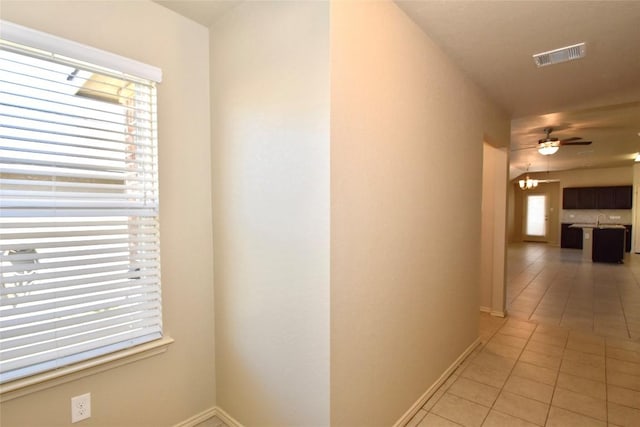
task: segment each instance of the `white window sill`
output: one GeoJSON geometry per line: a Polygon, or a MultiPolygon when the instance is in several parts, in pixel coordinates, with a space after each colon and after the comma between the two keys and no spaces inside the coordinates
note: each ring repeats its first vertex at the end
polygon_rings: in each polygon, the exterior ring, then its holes
{"type": "Polygon", "coordinates": [[[61,368],[13,381],[0,385],[0,403],[8,401],[31,393],[49,388],[130,363],[164,353],[174,340],[168,336],[163,338],[144,344],[61,368]]]}

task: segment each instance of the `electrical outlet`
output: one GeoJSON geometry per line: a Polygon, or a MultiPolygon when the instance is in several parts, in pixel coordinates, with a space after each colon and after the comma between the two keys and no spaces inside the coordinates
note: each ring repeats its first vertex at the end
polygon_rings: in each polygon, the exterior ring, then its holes
{"type": "Polygon", "coordinates": [[[75,423],[80,421],[91,417],[91,394],[87,393],[82,395],[76,396],[71,398],[71,422],[75,423]]]}

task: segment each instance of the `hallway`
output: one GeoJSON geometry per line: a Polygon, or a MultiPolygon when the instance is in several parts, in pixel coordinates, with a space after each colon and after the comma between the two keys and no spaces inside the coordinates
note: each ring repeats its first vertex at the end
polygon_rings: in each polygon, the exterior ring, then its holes
{"type": "Polygon", "coordinates": [[[638,283],[640,261],[627,259],[624,265],[593,264],[581,261],[581,252],[551,247],[541,244],[519,244],[509,247],[507,297],[509,317],[504,319],[481,314],[480,323],[481,343],[436,392],[409,423],[407,427],[448,426],[555,426],[560,427],[581,426],[640,426],[640,287],[638,283]]]}

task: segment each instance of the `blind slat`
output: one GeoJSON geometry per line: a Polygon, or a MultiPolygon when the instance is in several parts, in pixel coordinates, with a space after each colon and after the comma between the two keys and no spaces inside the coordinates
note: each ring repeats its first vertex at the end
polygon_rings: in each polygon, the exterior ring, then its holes
{"type": "Polygon", "coordinates": [[[78,339],[77,335],[91,332],[95,330],[111,328],[126,325],[133,326],[137,323],[147,320],[151,317],[151,325],[155,320],[152,312],[129,311],[119,315],[106,316],[102,318],[95,316],[91,319],[82,318],[80,324],[79,319],[67,319],[67,321],[61,321],[56,323],[54,328],[49,328],[44,331],[21,335],[19,338],[10,339],[5,336],[6,343],[18,351],[14,350],[13,352],[7,351],[3,354],[2,348],[0,351],[0,357],[4,357],[10,358],[22,356],[35,352],[45,350],[49,347],[49,342],[53,340],[59,341],[63,338],[68,343],[81,342],[84,338],[78,339]]]}
{"type": "MultiPolygon", "coordinates": [[[[125,108],[123,112],[119,113],[114,113],[107,109],[103,109],[87,107],[78,107],[72,103],[53,102],[48,98],[44,98],[33,96],[29,96],[19,92],[13,93],[0,89],[1,98],[3,99],[2,105],[19,107],[24,104],[28,103],[34,105],[30,105],[30,109],[50,113],[57,113],[56,108],[64,107],[65,114],[71,116],[99,121],[114,123],[123,123],[126,119],[126,111],[137,110],[134,108],[125,108]],[[95,116],[98,112],[99,117],[95,116]]],[[[147,126],[142,126],[139,128],[149,131],[153,130],[152,124],[147,120],[143,118],[139,121],[147,126]]]]}
{"type": "MultiPolygon", "coordinates": [[[[46,228],[67,227],[71,227],[75,228],[80,227],[94,227],[98,226],[103,228],[129,226],[129,227],[134,226],[142,228],[145,227],[155,226],[158,224],[154,219],[142,218],[129,219],[115,218],[107,218],[91,221],[83,221],[78,219],[74,219],[71,221],[59,221],[51,222],[37,221],[27,224],[29,228],[36,232],[40,229],[46,228]]],[[[25,226],[25,222],[0,222],[0,234],[7,233],[1,230],[15,229],[19,229],[25,226]]]]}
{"type": "MultiPolygon", "coordinates": [[[[18,69],[27,71],[21,72],[15,71],[7,75],[10,77],[13,75],[30,77],[35,76],[49,75],[54,77],[48,79],[37,77],[57,86],[67,87],[71,89],[77,89],[78,85],[73,82],[78,79],[84,83],[89,82],[94,82],[99,83],[99,87],[111,89],[107,91],[93,90],[93,92],[100,93],[111,93],[119,88],[119,86],[108,81],[99,80],[92,78],[93,74],[80,74],[76,73],[73,79],[69,80],[70,75],[64,72],[51,70],[47,68],[38,66],[22,60],[20,56],[14,55],[0,60],[0,68],[14,70],[18,69]]],[[[149,94],[143,89],[137,88],[136,95],[149,94]]]]}
{"type": "Polygon", "coordinates": [[[159,307],[159,300],[151,298],[148,294],[141,294],[139,295],[129,296],[127,302],[129,306],[114,308],[111,301],[100,301],[78,307],[72,307],[62,310],[52,311],[36,314],[30,317],[30,323],[23,323],[16,319],[3,321],[0,325],[6,331],[2,337],[14,337],[31,333],[50,328],[52,323],[57,324],[65,319],[71,319],[90,314],[98,317],[98,313],[104,313],[112,311],[124,311],[130,309],[127,307],[134,307],[140,310],[154,309],[159,307]]]}
{"type": "MultiPolygon", "coordinates": [[[[21,217],[41,218],[43,217],[48,219],[52,218],[80,216],[89,217],[102,217],[106,215],[105,210],[91,209],[44,209],[40,208],[38,209],[14,209],[10,211],[7,209],[0,209],[0,217],[16,218],[21,217]]],[[[135,215],[141,217],[153,217],[157,216],[157,208],[141,210],[136,211],[135,215]]],[[[107,212],[114,216],[125,216],[131,214],[130,210],[122,209],[111,209],[107,212]]]]}
{"type": "MultiPolygon", "coordinates": [[[[63,318],[77,312],[79,306],[83,309],[79,312],[84,312],[92,309],[97,310],[106,308],[100,304],[106,304],[106,307],[113,307],[113,298],[107,299],[100,295],[93,295],[84,297],[80,306],[76,304],[69,304],[61,306],[54,302],[42,304],[37,307],[38,311],[34,310],[33,307],[22,307],[10,305],[3,307],[3,317],[0,323],[1,327],[6,328],[14,328],[20,326],[29,325],[41,317],[52,316],[56,318],[63,318]],[[24,313],[30,313],[29,319],[25,320],[24,313]]],[[[114,295],[114,298],[124,297],[141,299],[147,301],[158,301],[157,294],[152,292],[144,293],[137,293],[127,290],[114,295]]],[[[155,282],[154,278],[145,279],[140,280],[139,285],[151,285],[155,282]]]]}
{"type": "MultiPolygon", "coordinates": [[[[30,152],[34,154],[59,154],[55,149],[63,147],[72,148],[83,148],[88,150],[117,153],[118,154],[133,154],[124,150],[107,149],[100,147],[101,143],[113,147],[121,145],[124,138],[128,138],[129,134],[115,134],[113,139],[108,137],[99,135],[95,131],[91,137],[85,134],[75,134],[56,131],[43,132],[36,128],[19,127],[19,126],[3,124],[0,134],[0,136],[5,142],[4,146],[6,151],[10,148],[15,152],[30,152]],[[44,147],[50,147],[53,148],[49,150],[25,147],[14,143],[13,148],[7,143],[14,142],[28,142],[34,145],[38,144],[44,147]],[[121,137],[117,139],[114,137],[121,137]]],[[[92,156],[80,153],[78,157],[84,157],[88,159],[105,160],[111,160],[117,157],[99,156],[92,156]]],[[[149,154],[142,151],[149,146],[143,144],[139,145],[127,144],[130,147],[135,147],[140,149],[135,153],[140,155],[149,154]]],[[[71,156],[67,148],[66,156],[71,156]]],[[[124,161],[126,159],[123,158],[118,160],[124,161]]]]}
{"type": "Polygon", "coordinates": [[[132,331],[130,325],[125,325],[102,331],[96,331],[91,334],[85,334],[74,340],[68,339],[56,340],[56,349],[51,349],[51,342],[37,348],[32,348],[27,351],[14,351],[13,354],[18,353],[24,353],[29,354],[29,357],[14,359],[3,356],[3,369],[9,370],[24,366],[26,363],[31,364],[42,362],[54,358],[58,358],[73,354],[79,351],[85,351],[96,347],[96,344],[109,344],[118,342],[130,336],[134,338],[140,335],[146,335],[159,329],[157,323],[150,323],[146,325],[141,325],[132,331]],[[43,347],[51,350],[45,353],[40,353],[34,352],[43,347]]]}
{"type": "MultiPolygon", "coordinates": [[[[17,305],[22,304],[37,303],[43,300],[43,296],[48,301],[56,301],[51,305],[43,304],[40,308],[44,307],[64,307],[78,303],[73,298],[82,301],[95,301],[95,295],[105,298],[128,295],[139,292],[139,289],[128,281],[117,284],[116,279],[137,279],[140,277],[158,277],[157,272],[152,272],[131,271],[124,273],[114,273],[99,277],[100,280],[93,278],[86,279],[86,282],[80,279],[68,280],[52,285],[63,289],[70,288],[67,290],[63,290],[44,292],[37,294],[33,294],[28,291],[28,287],[16,288],[15,298],[5,298],[2,304],[3,307],[13,304],[17,305]],[[85,286],[84,283],[88,283],[91,286],[85,286]],[[93,286],[94,283],[100,284],[93,286]],[[83,286],[74,286],[79,284],[83,286]]],[[[35,312],[39,307],[34,304],[28,307],[35,312]]],[[[8,315],[13,311],[9,309],[4,314],[8,315]]]]}
{"type": "MultiPolygon", "coordinates": [[[[125,144],[120,141],[103,138],[88,138],[80,134],[72,134],[56,133],[56,140],[46,139],[52,134],[42,132],[38,129],[4,125],[0,132],[0,138],[3,143],[3,147],[7,152],[12,153],[17,157],[21,153],[28,153],[46,155],[54,155],[61,154],[60,150],[67,151],[63,154],[73,157],[74,151],[82,150],[77,157],[98,160],[117,160],[130,163],[137,163],[135,159],[131,158],[133,153],[136,156],[152,158],[153,154],[148,152],[150,147],[143,145],[136,145],[135,153],[131,151],[132,144],[125,144]],[[96,154],[92,155],[87,154],[90,152],[96,154]]],[[[145,160],[142,164],[150,164],[149,160],[145,160]]],[[[128,137],[124,133],[122,137],[128,137]]]]}
{"type": "MultiPolygon", "coordinates": [[[[29,277],[40,271],[46,270],[93,265],[116,263],[128,263],[134,259],[139,261],[146,260],[153,260],[157,259],[157,254],[153,253],[145,253],[141,254],[136,254],[134,258],[126,254],[118,256],[104,256],[88,258],[86,257],[80,257],[70,261],[62,261],[37,264],[33,262],[27,263],[14,263],[13,265],[3,266],[4,273],[23,272],[27,270],[33,272],[29,277]]],[[[13,281],[5,280],[9,283],[14,283],[19,281],[13,276],[13,281]]],[[[39,280],[42,278],[34,276],[31,281],[39,280]]],[[[0,295],[7,291],[0,288],[0,295]]],[[[142,266],[140,263],[138,267],[142,266]]],[[[121,250],[120,252],[125,252],[121,250]]]]}
{"type": "Polygon", "coordinates": [[[48,317],[45,315],[38,316],[40,320],[35,320],[36,315],[31,319],[31,323],[9,328],[3,333],[3,338],[11,338],[37,334],[43,331],[49,331],[55,327],[64,327],[76,324],[80,315],[85,323],[110,317],[120,316],[139,311],[146,311],[157,307],[158,301],[154,300],[150,301],[139,296],[133,296],[127,298],[127,304],[119,307],[112,307],[112,305],[102,305],[102,308],[95,304],[91,308],[94,312],[89,312],[86,307],[76,308],[72,310],[67,310],[65,316],[60,316],[59,312],[48,317]]]}
{"type": "MultiPolygon", "coordinates": [[[[76,110],[68,111],[61,113],[59,105],[42,100],[42,105],[25,108],[18,105],[9,104],[9,97],[21,97],[21,94],[5,94],[4,101],[0,98],[0,111],[4,112],[3,114],[14,117],[37,117],[46,118],[46,121],[57,122],[64,121],[65,123],[70,120],[77,122],[90,122],[97,126],[101,124],[103,126],[121,125],[126,118],[126,115],[123,116],[111,113],[111,116],[96,118],[90,115],[85,115],[71,114],[76,110]],[[49,104],[52,108],[46,109],[49,104]]],[[[132,125],[138,130],[150,132],[153,130],[148,120],[142,119],[137,121],[132,125]]],[[[77,109],[78,113],[86,113],[85,109],[77,109]]]]}
{"type": "MultiPolygon", "coordinates": [[[[132,262],[128,260],[124,262],[110,263],[104,266],[97,266],[95,264],[81,268],[69,269],[65,269],[53,272],[42,272],[38,270],[34,270],[27,274],[17,274],[13,276],[9,276],[5,275],[0,281],[0,285],[12,284],[28,282],[38,282],[52,279],[67,278],[71,278],[81,276],[96,275],[100,273],[110,273],[116,271],[121,271],[125,269],[129,271],[135,271],[137,275],[141,275],[139,269],[153,266],[156,262],[144,262],[140,261],[132,262]]],[[[0,294],[8,293],[6,288],[1,290],[0,294]]]]}
{"type": "Polygon", "coordinates": [[[136,345],[145,343],[162,337],[161,327],[155,330],[143,331],[146,333],[136,333],[136,336],[128,336],[125,341],[116,337],[111,343],[96,347],[89,346],[84,351],[78,348],[70,349],[67,355],[63,356],[59,354],[57,358],[44,357],[38,363],[33,357],[28,364],[22,363],[23,367],[17,367],[4,373],[4,381],[10,381],[28,376],[36,372],[43,372],[49,370],[56,369],[71,364],[132,347],[136,345]]]}

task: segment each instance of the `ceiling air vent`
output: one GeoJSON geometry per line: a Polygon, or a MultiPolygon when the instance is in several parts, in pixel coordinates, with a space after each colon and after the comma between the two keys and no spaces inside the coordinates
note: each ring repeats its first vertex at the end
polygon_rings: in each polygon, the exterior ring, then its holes
{"type": "Polygon", "coordinates": [[[574,45],[532,55],[534,60],[534,61],[538,67],[542,67],[581,58],[585,56],[586,51],[586,47],[585,43],[580,43],[574,45]]]}

